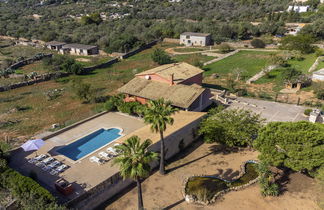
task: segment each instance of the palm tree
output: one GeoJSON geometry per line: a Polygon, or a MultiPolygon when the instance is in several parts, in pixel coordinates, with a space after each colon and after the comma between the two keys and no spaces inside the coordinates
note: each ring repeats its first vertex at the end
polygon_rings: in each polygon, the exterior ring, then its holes
{"type": "Polygon", "coordinates": [[[141,178],[146,178],[149,174],[151,169],[149,163],[152,161],[157,159],[158,154],[154,152],[148,151],[148,147],[152,144],[151,140],[147,139],[141,144],[140,141],[140,137],[134,136],[125,141],[123,144],[116,146],[116,150],[118,150],[119,154],[114,160],[113,164],[118,164],[120,168],[120,174],[124,179],[129,178],[133,179],[137,182],[138,196],[138,210],[144,210],[142,197],[141,178]]]}
{"type": "Polygon", "coordinates": [[[144,119],[145,123],[146,123],[151,125],[151,129],[153,132],[160,133],[161,144],[160,153],[160,174],[165,174],[165,170],[164,159],[165,158],[164,151],[164,141],[163,132],[166,130],[167,124],[172,125],[174,121],[174,119],[170,116],[179,110],[177,109],[172,106],[170,101],[166,101],[165,102],[163,98],[155,101],[153,100],[148,102],[148,106],[145,112],[144,119]]]}

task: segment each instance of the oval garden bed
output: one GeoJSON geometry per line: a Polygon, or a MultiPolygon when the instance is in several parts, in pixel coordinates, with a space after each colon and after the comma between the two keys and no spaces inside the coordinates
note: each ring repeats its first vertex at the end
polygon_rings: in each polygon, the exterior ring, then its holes
{"type": "Polygon", "coordinates": [[[184,192],[185,200],[190,203],[195,203],[207,205],[214,202],[221,195],[229,191],[234,190],[238,190],[246,187],[256,182],[259,178],[256,169],[257,161],[247,161],[242,165],[240,174],[241,174],[239,178],[235,180],[231,181],[225,180],[220,178],[216,176],[192,176],[185,180],[184,188],[184,192]]]}

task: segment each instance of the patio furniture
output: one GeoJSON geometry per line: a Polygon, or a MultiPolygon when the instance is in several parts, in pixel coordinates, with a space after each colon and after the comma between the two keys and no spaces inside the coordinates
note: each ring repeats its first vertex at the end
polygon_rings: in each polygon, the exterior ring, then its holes
{"type": "Polygon", "coordinates": [[[55,167],[62,164],[60,161],[57,160],[55,161],[50,164],[49,165],[49,166],[54,168],[55,167]]]}
{"type": "Polygon", "coordinates": [[[111,155],[103,151],[101,152],[100,153],[99,151],[98,156],[107,160],[109,160],[113,157],[111,155]]]}
{"type": "Polygon", "coordinates": [[[42,162],[37,162],[35,165],[38,167],[45,167],[46,165],[42,162]]]}
{"type": "Polygon", "coordinates": [[[72,194],[74,190],[72,184],[66,181],[66,180],[62,178],[58,180],[57,180],[54,185],[55,185],[56,190],[63,194],[63,195],[67,195],[65,196],[72,194]]]}
{"type": "Polygon", "coordinates": [[[22,145],[21,147],[25,152],[34,150],[38,150],[46,143],[41,139],[35,139],[33,140],[29,140],[22,145]]]}
{"type": "Polygon", "coordinates": [[[59,166],[55,169],[51,170],[50,174],[52,175],[56,175],[63,172],[64,171],[68,168],[68,166],[64,164],[63,164],[59,166]]]}
{"type": "Polygon", "coordinates": [[[33,158],[31,158],[27,161],[30,163],[35,163],[44,159],[48,157],[48,156],[44,154],[40,154],[42,155],[39,155],[33,158]]]}
{"type": "Polygon", "coordinates": [[[106,151],[109,152],[107,153],[114,155],[112,156],[117,156],[118,154],[116,150],[114,148],[110,147],[109,148],[108,147],[106,151]]]}
{"type": "Polygon", "coordinates": [[[45,171],[49,171],[53,169],[55,167],[53,167],[49,165],[46,166],[46,164],[43,168],[42,166],[42,170],[45,171]]]}
{"type": "Polygon", "coordinates": [[[53,157],[49,157],[41,161],[43,164],[47,165],[47,164],[52,162],[53,160],[54,162],[54,158],[53,157]]]}
{"type": "Polygon", "coordinates": [[[102,164],[102,160],[95,156],[93,156],[89,158],[90,162],[94,162],[100,165],[102,164]]]}

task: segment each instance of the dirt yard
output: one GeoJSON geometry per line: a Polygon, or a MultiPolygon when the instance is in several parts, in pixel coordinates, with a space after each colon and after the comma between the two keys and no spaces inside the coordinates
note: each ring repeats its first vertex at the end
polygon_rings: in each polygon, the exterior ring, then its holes
{"type": "MultiPolygon", "coordinates": [[[[232,210],[298,210],[314,210],[318,209],[316,202],[316,190],[315,182],[311,179],[303,175],[297,173],[291,175],[289,183],[285,186],[286,190],[281,196],[277,197],[265,198],[261,196],[258,184],[249,187],[241,191],[227,193],[212,206],[200,206],[186,203],[181,193],[181,186],[185,177],[198,174],[211,175],[219,175],[224,178],[229,179],[235,179],[239,172],[240,165],[245,161],[257,158],[258,153],[246,150],[225,154],[220,146],[216,144],[203,144],[191,149],[186,157],[175,161],[166,168],[170,171],[167,175],[162,176],[157,172],[143,182],[143,193],[144,205],[146,209],[199,209],[232,210]]],[[[137,190],[134,188],[111,204],[106,206],[106,210],[129,209],[137,209],[137,190]]]]}

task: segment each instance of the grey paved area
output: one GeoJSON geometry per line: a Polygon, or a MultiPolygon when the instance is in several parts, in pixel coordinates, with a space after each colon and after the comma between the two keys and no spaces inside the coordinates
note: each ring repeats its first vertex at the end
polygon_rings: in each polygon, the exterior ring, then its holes
{"type": "Polygon", "coordinates": [[[237,100],[232,102],[229,108],[229,109],[240,108],[248,109],[256,113],[260,114],[262,118],[265,118],[267,122],[276,121],[289,121],[293,122],[305,120],[307,121],[309,119],[303,115],[304,111],[307,107],[300,106],[289,104],[275,102],[259,100],[256,99],[244,98],[239,97],[237,100]]]}

